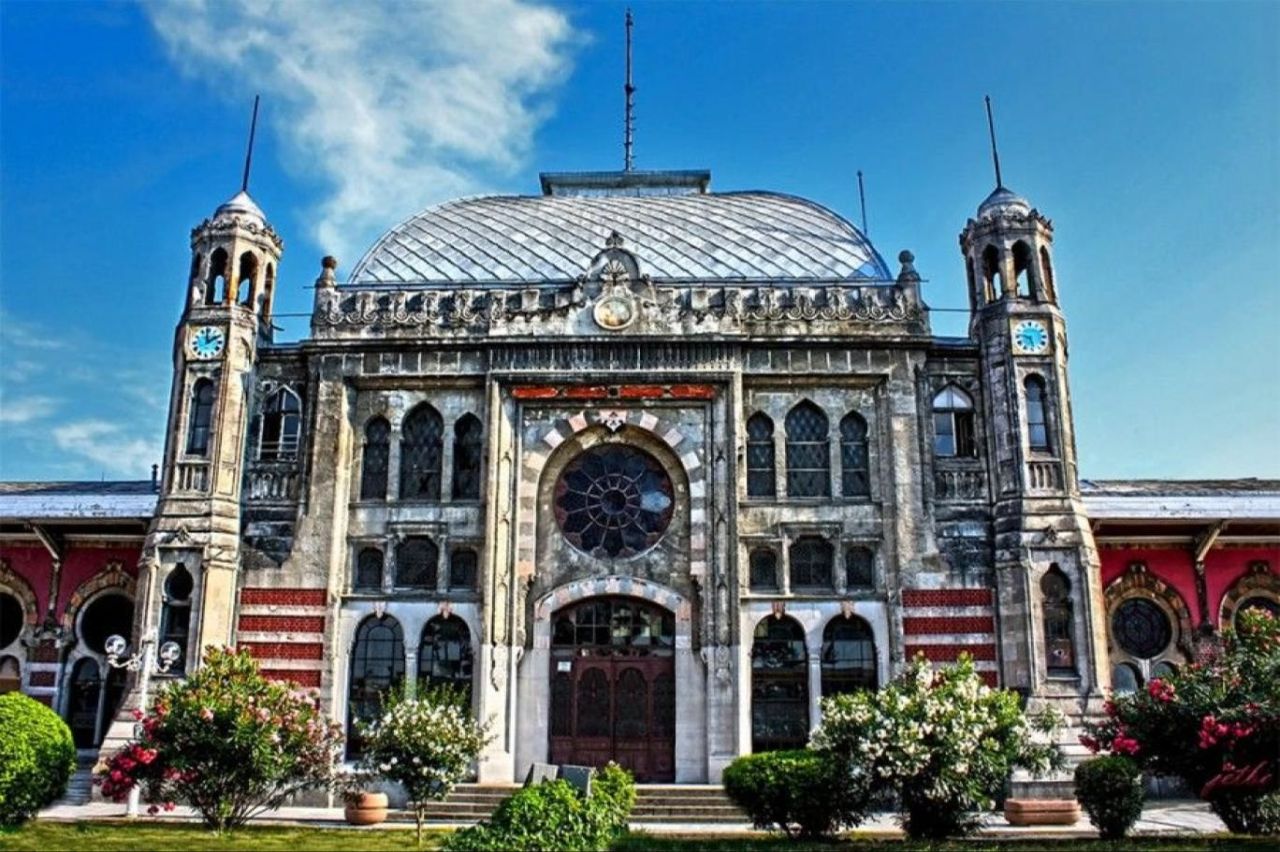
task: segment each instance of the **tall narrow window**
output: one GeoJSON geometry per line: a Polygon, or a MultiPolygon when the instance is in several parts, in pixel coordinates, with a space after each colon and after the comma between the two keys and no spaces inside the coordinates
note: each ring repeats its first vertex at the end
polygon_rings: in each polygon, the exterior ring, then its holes
{"type": "Polygon", "coordinates": [[[874,585],[874,556],[870,549],[860,546],[851,546],[845,550],[845,560],[846,587],[851,590],[856,589],[869,588],[874,585]]]}
{"type": "Polygon", "coordinates": [[[355,573],[353,579],[353,590],[359,592],[378,592],[382,590],[384,563],[382,551],[372,547],[367,547],[360,550],[357,556],[355,573]]]}
{"type": "Polygon", "coordinates": [[[228,280],[230,276],[228,268],[228,255],[224,248],[218,248],[211,255],[205,294],[205,302],[210,305],[221,304],[225,299],[228,280]]]}
{"type": "Polygon", "coordinates": [[[402,429],[400,469],[400,498],[405,499],[440,500],[441,494],[442,453],[443,424],[440,414],[432,407],[424,403],[416,408],[405,418],[402,429]]]}
{"type": "Polygon", "coordinates": [[[830,497],[830,458],[828,444],[829,426],[827,416],[813,403],[805,401],[792,408],[785,419],[786,445],[787,484],[788,497],[830,497]]]}
{"type": "Polygon", "coordinates": [[[300,402],[296,394],[289,388],[281,388],[269,397],[265,406],[262,421],[262,430],[259,448],[259,458],[263,460],[292,460],[297,457],[301,422],[300,417],[300,402]]]}
{"type": "Polygon", "coordinates": [[[1046,414],[1045,398],[1046,394],[1044,381],[1039,376],[1029,376],[1025,381],[1028,441],[1030,449],[1044,451],[1049,451],[1050,447],[1046,414]]]}
{"type": "Polygon", "coordinates": [[[935,396],[933,402],[934,442],[935,455],[942,457],[971,457],[976,455],[976,443],[974,437],[974,421],[972,400],[964,392],[952,385],[948,385],[935,396]]]}
{"type": "Polygon", "coordinates": [[[478,499],[480,495],[480,486],[482,447],[482,429],[480,421],[475,415],[468,413],[459,418],[454,429],[454,445],[452,495],[454,499],[478,499]]]}
{"type": "Polygon", "coordinates": [[[473,658],[469,628],[459,616],[435,616],[426,623],[421,637],[418,654],[418,683],[420,688],[450,687],[456,691],[469,708],[472,684],[473,658]]]}
{"type": "Polygon", "coordinates": [[[457,548],[450,553],[449,576],[449,588],[455,590],[474,590],[476,586],[478,559],[477,551],[470,548],[457,548]]]}
{"type": "Polygon", "coordinates": [[[994,246],[987,246],[982,255],[982,262],[984,286],[987,293],[987,301],[989,302],[1002,297],[1004,289],[1003,273],[1000,267],[999,250],[994,246]]]}
{"type": "Polygon", "coordinates": [[[367,618],[357,629],[351,659],[347,715],[348,726],[347,751],[349,758],[360,754],[361,742],[355,722],[371,722],[379,715],[384,702],[393,690],[401,686],[405,672],[405,654],[402,628],[396,619],[388,616],[367,618]]]}
{"type": "Polygon", "coordinates": [[[789,553],[791,585],[792,589],[817,589],[828,590],[832,589],[833,548],[828,542],[817,536],[802,536],[790,545],[789,553]]]}
{"type": "Polygon", "coordinates": [[[1051,301],[1055,299],[1053,274],[1050,257],[1047,247],[1041,247],[1039,254],[1041,263],[1041,273],[1044,285],[1044,295],[1046,299],[1051,301]]]}
{"type": "Polygon", "coordinates": [[[269,320],[271,308],[275,279],[275,273],[273,264],[269,263],[266,266],[264,284],[264,297],[260,299],[259,308],[260,315],[265,320],[269,320]]]}
{"type": "Polygon", "coordinates": [[[237,276],[237,300],[240,305],[252,307],[253,286],[257,276],[258,262],[257,256],[250,252],[246,252],[240,257],[239,266],[239,272],[237,276]]]}
{"type": "Polygon", "coordinates": [[[770,497],[776,496],[774,429],[773,421],[763,413],[756,413],[747,420],[747,496],[770,497]]]}
{"type": "Polygon", "coordinates": [[[195,382],[192,390],[186,451],[188,455],[207,456],[211,434],[211,424],[214,401],[214,384],[209,378],[201,378],[195,382]]]}
{"type": "Polygon", "coordinates": [[[1017,293],[1019,297],[1028,298],[1033,296],[1032,283],[1032,252],[1025,242],[1019,241],[1013,245],[1013,258],[1017,293]]]}
{"type": "Polygon", "coordinates": [[[191,598],[194,586],[193,578],[183,563],[178,563],[165,579],[160,643],[175,642],[181,649],[180,655],[169,671],[173,674],[183,674],[185,670],[186,658],[189,636],[191,609],[191,598]]]}
{"type": "Polygon", "coordinates": [[[431,539],[424,537],[410,537],[400,544],[395,553],[395,587],[423,590],[434,590],[436,586],[439,556],[437,547],[431,539]]]}
{"type": "Polygon", "coordinates": [[[829,622],[824,630],[821,657],[821,692],[825,696],[854,692],[858,690],[874,690],[878,687],[877,658],[873,633],[866,621],[855,616],[843,617],[838,615],[829,622]]]}
{"type": "Polygon", "coordinates": [[[802,748],[805,744],[809,734],[808,668],[804,631],[801,625],[789,616],[775,617],[763,618],[755,629],[751,654],[752,682],[752,750],[757,753],[770,750],[802,748]]]}
{"type": "Polygon", "coordinates": [[[370,420],[365,427],[365,442],[362,457],[360,499],[365,500],[385,500],[387,495],[390,442],[390,425],[385,418],[378,416],[370,420]]]}
{"type": "Polygon", "coordinates": [[[1070,582],[1055,562],[1042,578],[1041,584],[1046,660],[1049,674],[1075,674],[1074,644],[1072,638],[1072,605],[1070,597],[1070,582]]]}
{"type": "Polygon", "coordinates": [[[840,425],[841,441],[841,464],[842,494],[847,497],[869,496],[870,490],[868,442],[866,421],[856,412],[851,412],[843,418],[840,425]]]}
{"type": "Polygon", "coordinates": [[[777,567],[777,557],[774,551],[768,548],[754,548],[749,555],[749,581],[751,590],[756,591],[776,590],[778,586],[777,567]]]}

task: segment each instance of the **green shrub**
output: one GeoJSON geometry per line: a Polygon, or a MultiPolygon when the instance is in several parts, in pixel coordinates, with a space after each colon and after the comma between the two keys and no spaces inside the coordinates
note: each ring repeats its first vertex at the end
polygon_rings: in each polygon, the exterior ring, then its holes
{"type": "Polygon", "coordinates": [[[450,852],[484,852],[504,850],[562,850],[569,852],[606,849],[627,830],[627,821],[635,800],[634,783],[629,773],[614,764],[610,764],[593,778],[590,796],[585,798],[567,781],[559,779],[524,788],[502,802],[488,822],[452,834],[443,846],[450,852]]]}
{"type": "Polygon", "coordinates": [[[1075,796],[1104,840],[1115,840],[1123,838],[1141,814],[1144,800],[1141,772],[1133,761],[1124,756],[1094,758],[1083,762],[1075,768],[1075,796]]]}
{"type": "Polygon", "coordinates": [[[747,813],[759,829],[780,828],[790,837],[814,838],[829,835],[844,826],[855,826],[865,818],[869,800],[867,785],[849,772],[846,764],[833,755],[806,750],[768,752],[744,756],[733,761],[724,771],[723,780],[726,793],[747,813]]]}
{"type": "Polygon", "coordinates": [[[59,716],[41,703],[17,692],[0,695],[0,826],[16,826],[31,818],[41,808],[51,803],[63,794],[76,763],[76,752],[70,730],[59,716]]]}

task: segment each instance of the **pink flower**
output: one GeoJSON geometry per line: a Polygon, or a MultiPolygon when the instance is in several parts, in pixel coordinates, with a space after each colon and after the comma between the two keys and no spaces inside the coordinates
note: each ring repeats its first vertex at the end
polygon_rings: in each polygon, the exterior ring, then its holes
{"type": "Polygon", "coordinates": [[[141,721],[144,717],[145,714],[139,709],[135,709],[132,711],[132,715],[135,721],[141,721]]]}
{"type": "Polygon", "coordinates": [[[1114,739],[1112,743],[1112,749],[1115,753],[1125,755],[1136,755],[1139,750],[1139,743],[1134,739],[1122,734],[1118,734],[1114,739]]]}
{"type": "Polygon", "coordinates": [[[148,807],[148,814],[154,816],[159,813],[159,806],[153,804],[148,807]]]}
{"type": "Polygon", "coordinates": [[[1170,703],[1176,696],[1174,687],[1166,681],[1159,678],[1153,678],[1148,685],[1148,693],[1154,699],[1162,703],[1170,703]]]}
{"type": "Polygon", "coordinates": [[[1092,753],[1096,754],[1100,749],[1100,743],[1093,737],[1086,735],[1082,735],[1079,739],[1080,743],[1086,747],[1092,753]]]}
{"type": "Polygon", "coordinates": [[[200,718],[205,721],[212,721],[214,717],[213,711],[205,706],[200,712],[200,718]]]}
{"type": "Polygon", "coordinates": [[[163,806],[165,811],[173,811],[175,808],[175,803],[172,801],[166,801],[163,806]]]}

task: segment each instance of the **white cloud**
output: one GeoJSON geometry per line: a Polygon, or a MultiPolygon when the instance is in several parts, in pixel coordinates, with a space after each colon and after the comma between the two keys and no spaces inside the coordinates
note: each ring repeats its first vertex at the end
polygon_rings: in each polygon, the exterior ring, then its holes
{"type": "Polygon", "coordinates": [[[148,477],[152,464],[159,463],[162,457],[162,446],[158,443],[136,436],[117,424],[106,421],[89,419],[70,423],[54,428],[53,433],[54,442],[60,450],[81,456],[97,464],[104,472],[137,479],[148,477]]]}
{"type": "Polygon", "coordinates": [[[563,13],[530,0],[446,0],[430,3],[355,3],[344,0],[191,0],[150,4],[146,10],[176,63],[185,71],[225,90],[228,80],[244,80],[263,93],[270,124],[282,137],[293,168],[324,176],[331,189],[313,217],[315,238],[325,250],[343,256],[348,266],[358,259],[351,255],[400,218],[430,204],[484,189],[489,174],[508,174],[523,163],[538,125],[549,113],[548,98],[569,75],[571,49],[581,40],[563,13]]]}
{"type": "Polygon", "coordinates": [[[14,398],[7,396],[0,396],[0,423],[11,424],[25,423],[47,417],[55,411],[58,405],[58,400],[47,396],[33,396],[14,398]]]}

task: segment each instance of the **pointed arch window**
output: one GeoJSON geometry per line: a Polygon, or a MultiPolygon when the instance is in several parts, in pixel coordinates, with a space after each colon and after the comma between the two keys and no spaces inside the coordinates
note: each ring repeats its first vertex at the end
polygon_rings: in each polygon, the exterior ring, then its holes
{"type": "Polygon", "coordinates": [[[802,536],[792,543],[789,550],[791,588],[796,589],[832,589],[833,565],[833,549],[830,543],[818,536],[802,536]]]}
{"type": "Polygon", "coordinates": [[[1045,298],[1050,301],[1055,300],[1054,282],[1053,273],[1049,251],[1046,247],[1041,247],[1039,253],[1041,264],[1041,273],[1044,284],[1045,294],[1045,298]]]}
{"type": "Polygon", "coordinates": [[[380,714],[384,702],[391,692],[402,687],[405,671],[405,653],[402,628],[397,620],[390,616],[366,618],[357,629],[351,659],[347,714],[348,729],[347,752],[349,757],[358,756],[362,746],[355,722],[370,722],[380,714]]]}
{"type": "Polygon", "coordinates": [[[399,588],[423,590],[435,590],[437,582],[439,554],[437,546],[429,537],[411,537],[404,540],[398,547],[395,554],[395,586],[399,588]]]}
{"type": "Polygon", "coordinates": [[[1013,256],[1016,288],[1019,297],[1028,298],[1033,297],[1032,273],[1033,275],[1032,264],[1033,253],[1026,243],[1020,240],[1014,243],[1012,252],[1013,256]]]}
{"type": "Polygon", "coordinates": [[[1072,638],[1072,605],[1070,595],[1070,581],[1055,562],[1045,574],[1041,581],[1043,621],[1045,640],[1046,663],[1049,674],[1072,675],[1076,673],[1074,646],[1072,638]]]}
{"type": "Polygon", "coordinates": [[[416,408],[405,418],[402,429],[400,469],[400,499],[440,500],[441,493],[443,421],[439,413],[429,404],[424,403],[416,408]]]}
{"type": "Polygon", "coordinates": [[[756,413],[747,420],[747,495],[754,497],[772,497],[776,495],[774,429],[773,421],[764,413],[756,413]]]}
{"type": "Polygon", "coordinates": [[[169,671],[173,674],[180,675],[185,672],[186,656],[189,638],[192,598],[194,579],[183,563],[177,563],[166,578],[163,589],[164,592],[160,643],[175,642],[182,652],[169,671]]]}
{"type": "Polygon", "coordinates": [[[272,305],[275,280],[275,272],[273,264],[269,263],[266,266],[264,279],[263,298],[259,300],[259,312],[261,317],[265,320],[269,319],[272,305]]]}
{"type": "Polygon", "coordinates": [[[239,265],[239,272],[237,276],[237,301],[240,305],[252,308],[253,288],[257,275],[259,262],[257,256],[250,252],[246,252],[240,256],[239,265]]]}
{"type": "Polygon", "coordinates": [[[298,453],[301,422],[301,409],[299,397],[290,388],[282,387],[273,393],[268,399],[264,409],[259,447],[259,459],[264,460],[295,460],[298,453]]]}
{"type": "Polygon", "coordinates": [[[868,431],[866,422],[857,412],[850,412],[840,422],[842,494],[847,497],[864,497],[870,494],[868,431]]]}
{"type": "Polygon", "coordinates": [[[360,500],[385,500],[387,495],[390,445],[390,426],[387,420],[379,415],[367,422],[365,429],[365,442],[362,455],[360,500]]]}
{"type": "Polygon", "coordinates": [[[227,281],[230,276],[227,268],[229,260],[226,250],[218,247],[211,255],[205,293],[205,303],[209,305],[220,304],[224,301],[227,288],[227,281]]]}
{"type": "Polygon", "coordinates": [[[353,578],[353,590],[359,592],[378,592],[382,590],[384,564],[383,552],[379,549],[374,547],[361,548],[357,556],[355,574],[353,578]]]}
{"type": "Polygon", "coordinates": [[[466,706],[470,706],[473,671],[473,659],[470,632],[463,619],[455,615],[434,617],[427,622],[422,632],[418,653],[418,683],[420,688],[448,687],[454,689],[464,698],[466,706]]]}
{"type": "Polygon", "coordinates": [[[838,616],[830,620],[824,629],[821,656],[821,689],[823,697],[854,692],[860,690],[875,690],[878,686],[877,657],[873,631],[866,621],[856,616],[838,616]]]}
{"type": "Polygon", "coordinates": [[[212,417],[214,402],[214,385],[211,379],[201,378],[196,381],[192,389],[186,452],[190,455],[204,456],[208,454],[211,432],[212,417]]]}
{"type": "Polygon", "coordinates": [[[761,547],[750,550],[749,559],[749,582],[751,591],[763,591],[776,590],[778,586],[777,563],[777,555],[771,548],[761,547]]]}
{"type": "Polygon", "coordinates": [[[482,428],[480,420],[473,414],[467,413],[456,422],[454,430],[454,446],[452,488],[452,497],[456,499],[478,499],[480,495],[480,485],[482,450],[482,428]]]}
{"type": "Polygon", "coordinates": [[[851,590],[870,588],[874,586],[875,579],[874,572],[874,555],[869,548],[861,546],[851,546],[845,550],[845,566],[846,588],[851,590]]]}
{"type": "Polygon", "coordinates": [[[793,407],[785,419],[786,445],[787,484],[788,497],[830,497],[830,457],[828,444],[829,428],[828,417],[814,404],[806,400],[793,407]]]}
{"type": "Polygon", "coordinates": [[[935,395],[933,401],[934,443],[935,455],[941,457],[976,457],[973,403],[968,395],[953,385],[948,385],[935,395]]]}
{"type": "Polygon", "coordinates": [[[1038,376],[1029,376],[1025,381],[1028,444],[1030,449],[1048,452],[1050,448],[1046,410],[1046,390],[1044,380],[1038,376]]]}
{"type": "Polygon", "coordinates": [[[999,250],[993,245],[988,245],[982,255],[982,269],[984,286],[988,303],[1002,297],[1004,291],[1003,274],[1000,263],[999,250]]]}

